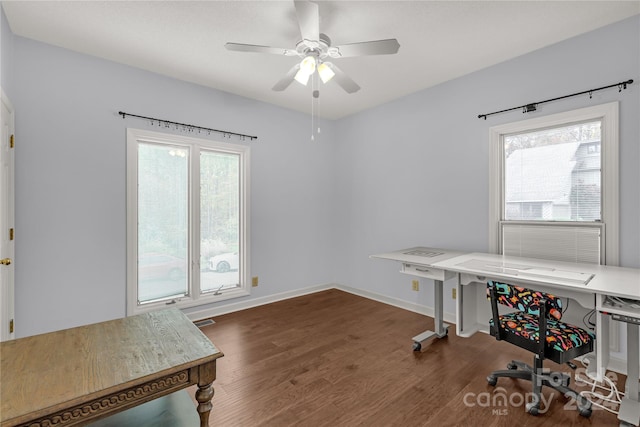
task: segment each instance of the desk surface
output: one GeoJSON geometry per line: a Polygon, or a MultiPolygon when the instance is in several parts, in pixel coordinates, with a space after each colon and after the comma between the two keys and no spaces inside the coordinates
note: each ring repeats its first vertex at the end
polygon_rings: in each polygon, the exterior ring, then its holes
{"type": "Polygon", "coordinates": [[[371,255],[371,258],[387,259],[405,263],[415,264],[447,271],[507,280],[518,280],[525,283],[560,286],[587,293],[597,293],[640,300],[640,269],[601,265],[566,262],[483,253],[470,253],[446,249],[423,247],[414,247],[386,253],[371,255]]]}
{"type": "Polygon", "coordinates": [[[206,376],[210,385],[215,377],[215,360],[223,355],[189,319],[177,309],[170,309],[0,343],[0,393],[2,397],[0,407],[1,427],[19,425],[34,420],[56,416],[99,418],[159,397],[198,382],[198,376],[206,376]],[[76,415],[77,410],[85,410],[88,415],[76,415]],[[206,372],[198,369],[208,365],[206,372]]]}
{"type": "Polygon", "coordinates": [[[569,288],[574,290],[629,298],[640,299],[640,269],[591,264],[575,263],[481,253],[468,253],[433,264],[433,267],[461,273],[490,277],[495,279],[518,280],[528,283],[547,284],[569,288]]]}
{"type": "Polygon", "coordinates": [[[386,253],[371,255],[371,258],[386,259],[425,266],[433,266],[437,263],[465,254],[464,252],[436,248],[422,247],[415,247],[411,248],[386,253]]]}

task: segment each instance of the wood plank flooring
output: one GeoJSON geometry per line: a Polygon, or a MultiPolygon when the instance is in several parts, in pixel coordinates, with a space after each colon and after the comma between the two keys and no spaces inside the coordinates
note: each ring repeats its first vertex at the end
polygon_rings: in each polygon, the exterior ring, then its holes
{"type": "MultiPolygon", "coordinates": [[[[578,415],[572,404],[557,392],[545,388],[545,401],[552,400],[546,413],[534,417],[526,413],[521,399],[532,390],[529,382],[501,378],[495,388],[488,385],[485,378],[492,370],[503,369],[510,360],[517,359],[531,363],[532,355],[508,343],[498,342],[491,336],[479,332],[470,338],[457,337],[453,325],[447,338],[429,342],[421,352],[412,352],[412,337],[434,325],[431,318],[334,289],[217,317],[214,324],[201,329],[226,355],[218,361],[210,426],[451,426],[618,426],[616,415],[595,408],[589,420],[578,415]]],[[[544,365],[554,370],[572,371],[568,368],[546,360],[544,365]]],[[[617,386],[622,387],[624,376],[617,386]]]]}

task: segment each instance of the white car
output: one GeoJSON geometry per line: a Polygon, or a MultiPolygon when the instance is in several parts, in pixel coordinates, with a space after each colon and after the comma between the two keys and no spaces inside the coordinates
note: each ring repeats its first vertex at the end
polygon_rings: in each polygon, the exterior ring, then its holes
{"type": "Polygon", "coordinates": [[[224,253],[210,258],[209,263],[209,270],[222,273],[227,272],[231,270],[237,270],[239,267],[239,258],[237,253],[224,253]]]}

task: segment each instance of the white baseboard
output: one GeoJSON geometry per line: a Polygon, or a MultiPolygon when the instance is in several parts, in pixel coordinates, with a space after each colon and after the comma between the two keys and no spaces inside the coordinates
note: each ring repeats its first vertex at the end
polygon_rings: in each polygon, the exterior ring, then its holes
{"type": "Polygon", "coordinates": [[[197,321],[251,308],[280,301],[330,289],[338,287],[334,284],[328,283],[295,290],[252,299],[245,301],[236,302],[219,306],[199,308],[195,310],[184,310],[187,317],[193,321],[197,321]]]}
{"type": "MultiPolygon", "coordinates": [[[[217,307],[211,307],[201,308],[193,311],[185,310],[185,313],[190,320],[195,321],[206,319],[267,304],[301,296],[331,289],[336,289],[366,298],[414,312],[428,316],[433,317],[434,313],[434,308],[410,302],[368,291],[334,283],[323,284],[253,299],[245,301],[237,302],[217,307]]],[[[449,313],[444,313],[443,318],[445,322],[455,324],[455,314],[449,313]]]]}
{"type": "MultiPolygon", "coordinates": [[[[373,292],[343,285],[335,284],[334,288],[357,295],[380,302],[431,317],[435,316],[433,307],[422,305],[383,295],[373,292]]],[[[448,323],[455,324],[456,320],[456,316],[455,313],[448,313],[446,311],[443,315],[443,320],[448,323]]]]}
{"type": "Polygon", "coordinates": [[[610,357],[607,369],[625,375],[627,375],[627,364],[626,360],[615,357],[610,357]]]}

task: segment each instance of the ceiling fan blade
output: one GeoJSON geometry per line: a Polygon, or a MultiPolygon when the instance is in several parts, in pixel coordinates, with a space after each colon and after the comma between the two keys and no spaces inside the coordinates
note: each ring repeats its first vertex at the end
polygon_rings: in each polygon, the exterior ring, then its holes
{"type": "Polygon", "coordinates": [[[335,75],[333,78],[334,81],[348,93],[354,93],[360,90],[360,86],[356,83],[340,69],[334,64],[329,62],[324,62],[334,71],[335,75]]]}
{"type": "Polygon", "coordinates": [[[277,91],[282,91],[286,89],[294,80],[295,76],[298,71],[300,67],[300,63],[298,63],[292,67],[283,78],[279,81],[273,86],[272,90],[277,91]]]}
{"type": "Polygon", "coordinates": [[[328,55],[335,58],[345,57],[349,57],[369,55],[373,55],[394,54],[398,52],[400,45],[396,39],[385,39],[376,41],[362,42],[347,44],[331,47],[328,55]]]}
{"type": "Polygon", "coordinates": [[[230,51],[247,52],[265,53],[283,55],[290,56],[294,56],[298,54],[295,50],[265,46],[257,45],[246,44],[236,43],[229,43],[229,42],[225,44],[225,48],[230,51]]]}
{"type": "Polygon", "coordinates": [[[317,4],[308,1],[296,0],[294,2],[302,39],[306,41],[315,42],[319,42],[319,9],[317,4]]]}

